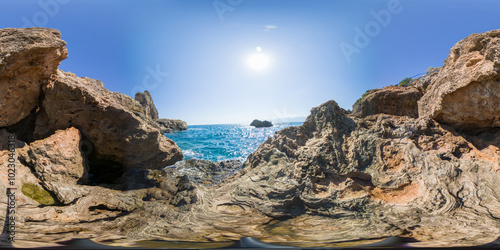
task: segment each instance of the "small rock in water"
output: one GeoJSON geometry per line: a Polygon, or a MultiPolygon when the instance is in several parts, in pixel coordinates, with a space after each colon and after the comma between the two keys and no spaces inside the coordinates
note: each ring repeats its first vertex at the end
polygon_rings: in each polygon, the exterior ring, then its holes
{"type": "Polygon", "coordinates": [[[255,119],[255,121],[254,119],[250,125],[251,126],[253,126],[257,128],[264,127],[272,127],[273,125],[270,121],[264,120],[266,121],[262,121],[255,119]]]}

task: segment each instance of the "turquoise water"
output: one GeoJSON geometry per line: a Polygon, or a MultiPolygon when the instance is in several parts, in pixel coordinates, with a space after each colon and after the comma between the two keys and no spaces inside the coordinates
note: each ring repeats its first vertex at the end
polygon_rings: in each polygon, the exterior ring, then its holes
{"type": "Polygon", "coordinates": [[[236,159],[244,162],[250,153],[254,152],[268,137],[272,137],[276,131],[292,126],[300,126],[303,122],[293,122],[289,123],[279,123],[269,128],[256,128],[246,125],[196,125],[188,126],[188,130],[165,134],[169,138],[176,142],[183,152],[185,160],[190,159],[201,159],[215,161],[231,160],[236,159]]]}

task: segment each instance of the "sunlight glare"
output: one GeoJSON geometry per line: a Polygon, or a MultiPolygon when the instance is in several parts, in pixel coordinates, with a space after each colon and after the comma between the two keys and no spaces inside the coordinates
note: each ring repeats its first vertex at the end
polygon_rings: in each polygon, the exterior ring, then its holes
{"type": "Polygon", "coordinates": [[[269,58],[266,56],[262,54],[254,54],[248,59],[248,63],[251,68],[255,70],[262,70],[266,68],[269,64],[269,58]]]}

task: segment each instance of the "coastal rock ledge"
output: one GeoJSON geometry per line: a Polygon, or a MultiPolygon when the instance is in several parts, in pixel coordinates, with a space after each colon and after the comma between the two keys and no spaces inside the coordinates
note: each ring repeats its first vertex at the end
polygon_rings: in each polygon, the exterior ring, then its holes
{"type": "MultiPolygon", "coordinates": [[[[454,46],[438,75],[423,89],[388,88],[366,99],[366,103],[376,102],[382,105],[376,109],[361,108],[359,114],[352,114],[330,101],[315,107],[301,126],[287,128],[277,132],[248,157],[241,168],[231,163],[236,173],[225,178],[225,173],[219,173],[224,164],[196,161],[183,162],[185,171],[166,171],[163,167],[182,158],[179,148],[161,133],[154,111],[145,107],[152,103],[105,90],[101,82],[53,69],[50,74],[41,74],[33,84],[40,84],[43,100],[27,112],[5,112],[0,129],[0,162],[8,162],[8,144],[15,145],[18,189],[16,219],[18,229],[16,244],[33,246],[33,241],[58,242],[74,238],[90,238],[99,242],[111,242],[115,245],[134,246],[134,242],[148,239],[157,240],[209,242],[225,242],[247,237],[255,237],[268,242],[289,242],[306,247],[333,247],[359,240],[374,242],[390,236],[399,236],[410,240],[404,244],[411,246],[469,246],[487,244],[500,236],[500,130],[498,123],[498,87],[500,83],[497,60],[500,56],[500,30],[470,36],[454,46]],[[413,96],[402,114],[393,108],[383,109],[383,104],[413,96]],[[208,169],[207,175],[194,178],[186,171],[194,167],[208,169]],[[224,176],[209,185],[207,176],[224,176]],[[469,106],[465,108],[460,100],[468,100],[469,106]],[[17,136],[17,140],[9,139],[11,133],[17,136]],[[144,149],[151,152],[131,152],[144,149]]],[[[10,29],[0,34],[17,34],[0,45],[0,60],[4,60],[9,43],[23,43],[22,34],[58,40],[59,32],[49,29],[10,29]]],[[[16,71],[2,74],[9,76],[1,84],[18,84],[16,71]]],[[[7,175],[1,174],[0,191],[5,193],[8,186],[7,175]]],[[[0,202],[0,213],[8,215],[6,200],[0,202]]],[[[7,165],[2,164],[0,171],[7,174],[7,165]]],[[[16,64],[21,65],[24,57],[18,57],[16,64]]],[[[2,89],[16,89],[2,85],[2,89]]],[[[60,59],[56,52],[52,58],[60,59]]],[[[1,98],[0,103],[9,103],[1,98]]]]}

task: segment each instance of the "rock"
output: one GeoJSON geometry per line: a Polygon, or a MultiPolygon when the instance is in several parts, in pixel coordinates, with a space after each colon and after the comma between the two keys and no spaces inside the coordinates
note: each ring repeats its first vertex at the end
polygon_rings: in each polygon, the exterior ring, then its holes
{"type": "MultiPolygon", "coordinates": [[[[22,183],[38,183],[38,180],[28,167],[20,164],[18,157],[20,149],[26,146],[24,142],[17,140],[14,135],[1,128],[0,131],[0,163],[0,172],[2,173],[0,176],[0,192],[2,195],[7,194],[7,188],[15,188],[18,190],[22,190],[22,183]],[[14,167],[8,166],[9,159],[14,159],[14,167]],[[9,180],[9,174],[14,177],[14,181],[9,180]]],[[[38,204],[36,202],[22,194],[22,192],[16,192],[16,203],[20,205],[38,204]]],[[[3,220],[6,211],[1,211],[2,216],[0,216],[0,220],[3,220]]],[[[3,208],[4,204],[7,204],[5,200],[0,203],[0,208],[3,208]]]]}
{"type": "Polygon", "coordinates": [[[396,116],[381,114],[360,119],[348,114],[333,102],[328,102],[312,110],[310,115],[302,126],[284,129],[278,132],[251,154],[240,173],[231,182],[232,201],[225,203],[232,206],[249,206],[268,216],[275,218],[290,218],[285,222],[272,226],[277,230],[287,230],[295,224],[304,226],[310,215],[322,217],[314,220],[315,226],[309,228],[308,239],[318,239],[311,231],[317,232],[323,240],[346,237],[346,233],[355,238],[398,236],[406,235],[421,240],[430,240],[438,237],[443,244],[450,244],[462,237],[471,236],[469,244],[495,239],[499,231],[492,228],[499,223],[496,214],[500,212],[500,203],[494,198],[500,191],[496,184],[500,179],[499,175],[500,151],[497,146],[491,144],[477,148],[463,135],[428,118],[413,119],[405,116],[396,116]],[[320,233],[317,229],[328,225],[336,225],[336,230],[320,233]],[[481,225],[477,224],[476,220],[482,221],[481,225]]]}
{"type": "Polygon", "coordinates": [[[186,176],[193,182],[199,184],[208,184],[206,185],[219,184],[230,175],[235,173],[241,168],[242,164],[239,160],[229,160],[218,162],[214,162],[205,160],[191,159],[186,160],[178,162],[175,164],[166,168],[165,169],[166,173],[170,175],[175,177],[180,176],[186,176]]]}
{"type": "Polygon", "coordinates": [[[135,98],[142,106],[144,114],[149,118],[156,122],[156,124],[160,130],[162,134],[175,132],[180,131],[187,130],[187,123],[184,121],[176,119],[159,119],[157,110],[154,104],[152,97],[148,91],[143,91],[145,92],[140,92],[136,94],[135,98]]]}
{"type": "Polygon", "coordinates": [[[18,29],[0,29],[0,127],[8,126],[16,123],[27,116],[39,103],[39,99],[41,92],[41,87],[57,69],[59,63],[67,57],[66,44],[61,38],[60,32],[53,29],[38,28],[18,29]]]}
{"type": "Polygon", "coordinates": [[[274,125],[269,121],[262,121],[255,119],[255,121],[254,119],[250,125],[251,126],[253,126],[257,128],[264,127],[271,127],[274,125]]]}
{"type": "Polygon", "coordinates": [[[151,119],[145,118],[141,110],[142,106],[135,100],[123,94],[108,91],[100,81],[87,78],[80,78],[73,74],[58,71],[47,85],[43,87],[44,95],[41,113],[37,118],[35,132],[35,137],[43,138],[57,130],[67,128],[71,126],[78,127],[91,148],[89,150],[97,160],[114,162],[126,167],[157,169],[173,164],[184,157],[174,142],[162,135],[151,119]]]}
{"type": "Polygon", "coordinates": [[[417,88],[412,87],[388,86],[381,89],[377,89],[371,90],[353,105],[353,114],[363,117],[376,114],[388,114],[402,116],[406,116],[414,118],[418,117],[418,101],[422,96],[422,91],[417,88]]]}
{"type": "Polygon", "coordinates": [[[73,193],[72,187],[78,184],[87,184],[89,168],[86,158],[82,154],[80,149],[81,145],[81,135],[77,128],[72,127],[65,130],[61,130],[57,131],[52,135],[44,139],[36,141],[30,144],[28,148],[20,152],[20,156],[23,162],[33,170],[38,179],[42,181],[44,187],[55,194],[60,201],[67,204],[79,197],[73,193]]]}
{"type": "Polygon", "coordinates": [[[160,128],[162,134],[167,133],[171,133],[173,132],[187,130],[187,123],[184,121],[176,119],[158,119],[157,122],[159,124],[160,128]]]}
{"type": "Polygon", "coordinates": [[[158,114],[158,112],[154,104],[154,102],[149,92],[147,90],[143,92],[136,93],[135,98],[138,102],[142,105],[144,112],[145,115],[153,120],[155,120],[159,119],[158,114]]]}
{"type": "Polygon", "coordinates": [[[454,45],[449,54],[435,82],[430,85],[426,93],[419,102],[419,116],[429,116],[440,122],[448,124],[456,128],[469,130],[500,127],[500,29],[478,34],[473,34],[454,45]]]}

